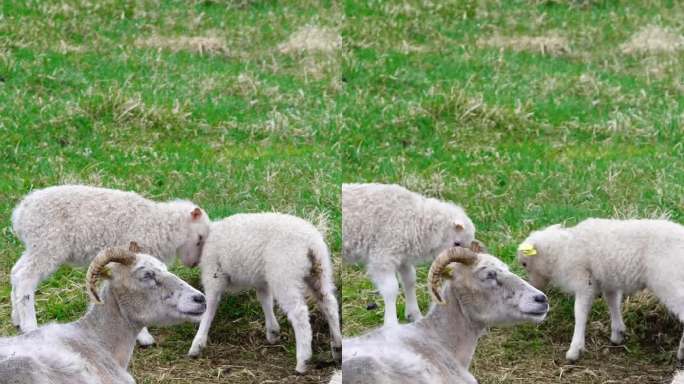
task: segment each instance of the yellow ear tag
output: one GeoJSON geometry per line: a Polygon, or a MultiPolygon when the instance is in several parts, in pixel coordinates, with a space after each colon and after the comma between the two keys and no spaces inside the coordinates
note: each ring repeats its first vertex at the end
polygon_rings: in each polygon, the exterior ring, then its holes
{"type": "Polygon", "coordinates": [[[528,257],[537,255],[537,251],[532,244],[528,243],[523,243],[518,247],[518,251],[520,251],[524,256],[528,256],[528,257]]]}
{"type": "Polygon", "coordinates": [[[447,279],[451,279],[453,275],[453,267],[449,266],[445,268],[444,269],[441,275],[443,279],[444,278],[447,279]]]}

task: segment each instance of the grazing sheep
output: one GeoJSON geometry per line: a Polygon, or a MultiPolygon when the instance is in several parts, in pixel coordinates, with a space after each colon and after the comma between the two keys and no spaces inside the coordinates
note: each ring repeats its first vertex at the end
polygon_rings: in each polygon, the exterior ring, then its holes
{"type": "MultiPolygon", "coordinates": [[[[26,196],[13,211],[12,220],[14,232],[27,248],[11,270],[12,294],[12,323],[26,333],[37,327],[35,308],[35,291],[42,280],[48,277],[61,265],[66,263],[85,266],[105,247],[126,244],[132,240],[138,241],[145,252],[169,263],[179,254],[186,265],[196,265],[204,241],[208,234],[210,221],[205,213],[190,201],[155,202],[144,198],[136,193],[77,185],[63,185],[34,191],[26,196]]],[[[144,328],[138,338],[141,345],[151,345],[155,340],[144,328]]]]}
{"type": "MultiPolygon", "coordinates": [[[[573,227],[567,228],[556,225],[534,232],[519,246],[518,260],[527,271],[531,284],[540,289],[550,283],[575,296],[574,312],[575,326],[571,344],[565,358],[572,362],[577,361],[585,345],[585,328],[594,298],[602,293],[609,308],[611,321],[611,342],[621,344],[624,340],[625,327],[621,313],[622,297],[648,287],[681,321],[684,321],[684,226],[664,220],[627,220],[587,219],[573,227]]],[[[680,364],[684,356],[684,335],[676,355],[680,364]]]]}
{"type": "Polygon", "coordinates": [[[93,260],[88,270],[86,282],[93,304],[81,319],[67,324],[50,324],[16,337],[0,338],[0,383],[19,384],[45,384],[58,383],[81,384],[130,384],[136,382],[126,370],[135,345],[136,336],[144,326],[153,325],[164,326],[189,321],[198,322],[206,307],[204,295],[168,271],[163,263],[152,256],[140,253],[135,243],[131,243],[129,250],[118,248],[105,248],[93,260]],[[97,285],[99,278],[107,280],[98,294],[97,285]]]}
{"type": "Polygon", "coordinates": [[[453,246],[471,245],[475,235],[475,227],[462,208],[451,203],[424,197],[397,185],[369,184],[343,184],[342,189],[343,233],[343,259],[349,263],[361,263],[366,265],[367,272],[382,296],[385,304],[384,323],[388,325],[397,324],[396,301],[399,291],[396,274],[399,273],[406,298],[405,318],[411,321],[417,321],[422,317],[416,296],[416,274],[414,265],[420,262],[431,261],[443,250],[453,246]]]}
{"type": "Polygon", "coordinates": [[[364,335],[343,341],[343,353],[342,370],[345,384],[474,384],[478,381],[468,371],[479,338],[489,326],[501,326],[529,322],[539,323],[546,317],[549,306],[545,295],[508,270],[507,266],[496,257],[483,253],[477,253],[463,247],[455,247],[445,251],[436,258],[430,269],[428,280],[431,294],[435,303],[424,318],[414,323],[376,329],[364,335]],[[439,288],[442,279],[447,280],[443,287],[439,288]]]}
{"type": "Polygon", "coordinates": [[[322,235],[312,224],[300,218],[289,215],[274,213],[258,213],[254,214],[237,214],[211,224],[211,231],[200,260],[201,278],[207,299],[207,309],[189,351],[189,356],[197,356],[206,345],[208,333],[223,291],[236,292],[244,289],[255,288],[265,316],[267,342],[274,343],[279,339],[279,326],[273,311],[274,298],[286,314],[294,329],[296,341],[297,372],[304,373],[311,355],[312,330],[309,321],[309,313],[305,294],[311,293],[327,320],[331,332],[333,357],[340,358],[341,338],[337,300],[335,296],[329,252],[322,235]]]}

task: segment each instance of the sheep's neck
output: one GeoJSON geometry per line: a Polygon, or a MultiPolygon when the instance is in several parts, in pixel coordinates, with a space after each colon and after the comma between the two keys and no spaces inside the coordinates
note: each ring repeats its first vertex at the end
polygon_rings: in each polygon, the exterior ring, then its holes
{"type": "Polygon", "coordinates": [[[118,298],[113,294],[107,290],[102,295],[103,304],[98,304],[92,305],[88,312],[79,322],[81,326],[95,338],[97,339],[104,348],[111,353],[114,359],[122,368],[127,369],[135,344],[137,334],[142,330],[142,326],[132,323],[125,317],[120,308],[118,298]]]}
{"type": "Polygon", "coordinates": [[[417,326],[436,333],[435,337],[437,341],[453,354],[454,358],[464,367],[468,370],[479,338],[487,328],[482,324],[473,321],[466,316],[459,301],[454,298],[445,298],[450,303],[446,305],[435,305],[428,314],[417,326]]]}

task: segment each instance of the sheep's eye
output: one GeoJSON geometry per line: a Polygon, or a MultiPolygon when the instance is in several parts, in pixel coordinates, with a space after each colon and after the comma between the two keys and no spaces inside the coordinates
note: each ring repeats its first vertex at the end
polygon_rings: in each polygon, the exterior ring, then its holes
{"type": "Polygon", "coordinates": [[[196,246],[198,246],[198,247],[202,244],[203,236],[201,235],[199,235],[199,239],[197,243],[196,242],[196,246]]]}
{"type": "Polygon", "coordinates": [[[486,276],[486,278],[492,280],[497,278],[497,273],[494,271],[489,271],[486,276]]]}
{"type": "Polygon", "coordinates": [[[156,277],[154,272],[150,271],[146,271],[143,276],[143,279],[148,280],[154,280],[155,278],[156,277]]]}
{"type": "Polygon", "coordinates": [[[526,262],[522,262],[522,266],[525,268],[527,268],[527,263],[526,262]]]}

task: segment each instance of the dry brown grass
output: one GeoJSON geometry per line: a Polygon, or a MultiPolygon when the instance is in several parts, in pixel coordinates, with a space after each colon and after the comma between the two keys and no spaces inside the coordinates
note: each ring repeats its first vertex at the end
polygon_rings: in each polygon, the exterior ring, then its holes
{"type": "Polygon", "coordinates": [[[622,52],[626,54],[635,54],[674,53],[684,48],[684,37],[669,29],[653,25],[648,25],[637,32],[626,42],[620,46],[622,52]]]}
{"type": "Polygon", "coordinates": [[[339,33],[332,29],[309,25],[301,28],[291,35],[288,40],[282,43],[278,47],[279,51],[287,54],[294,53],[317,52],[333,53],[339,50],[342,45],[342,39],[339,33]]]}
{"type": "Polygon", "coordinates": [[[136,39],[135,46],[142,48],[154,48],[168,50],[174,52],[184,51],[202,54],[227,54],[228,50],[223,39],[216,36],[183,36],[171,37],[154,35],[149,37],[136,39]]]}
{"type": "Polygon", "coordinates": [[[570,52],[570,43],[566,38],[558,34],[551,34],[540,36],[519,36],[511,37],[496,35],[478,40],[477,45],[483,47],[492,47],[512,50],[518,52],[526,52],[539,53],[545,55],[562,55],[570,52]]]}

